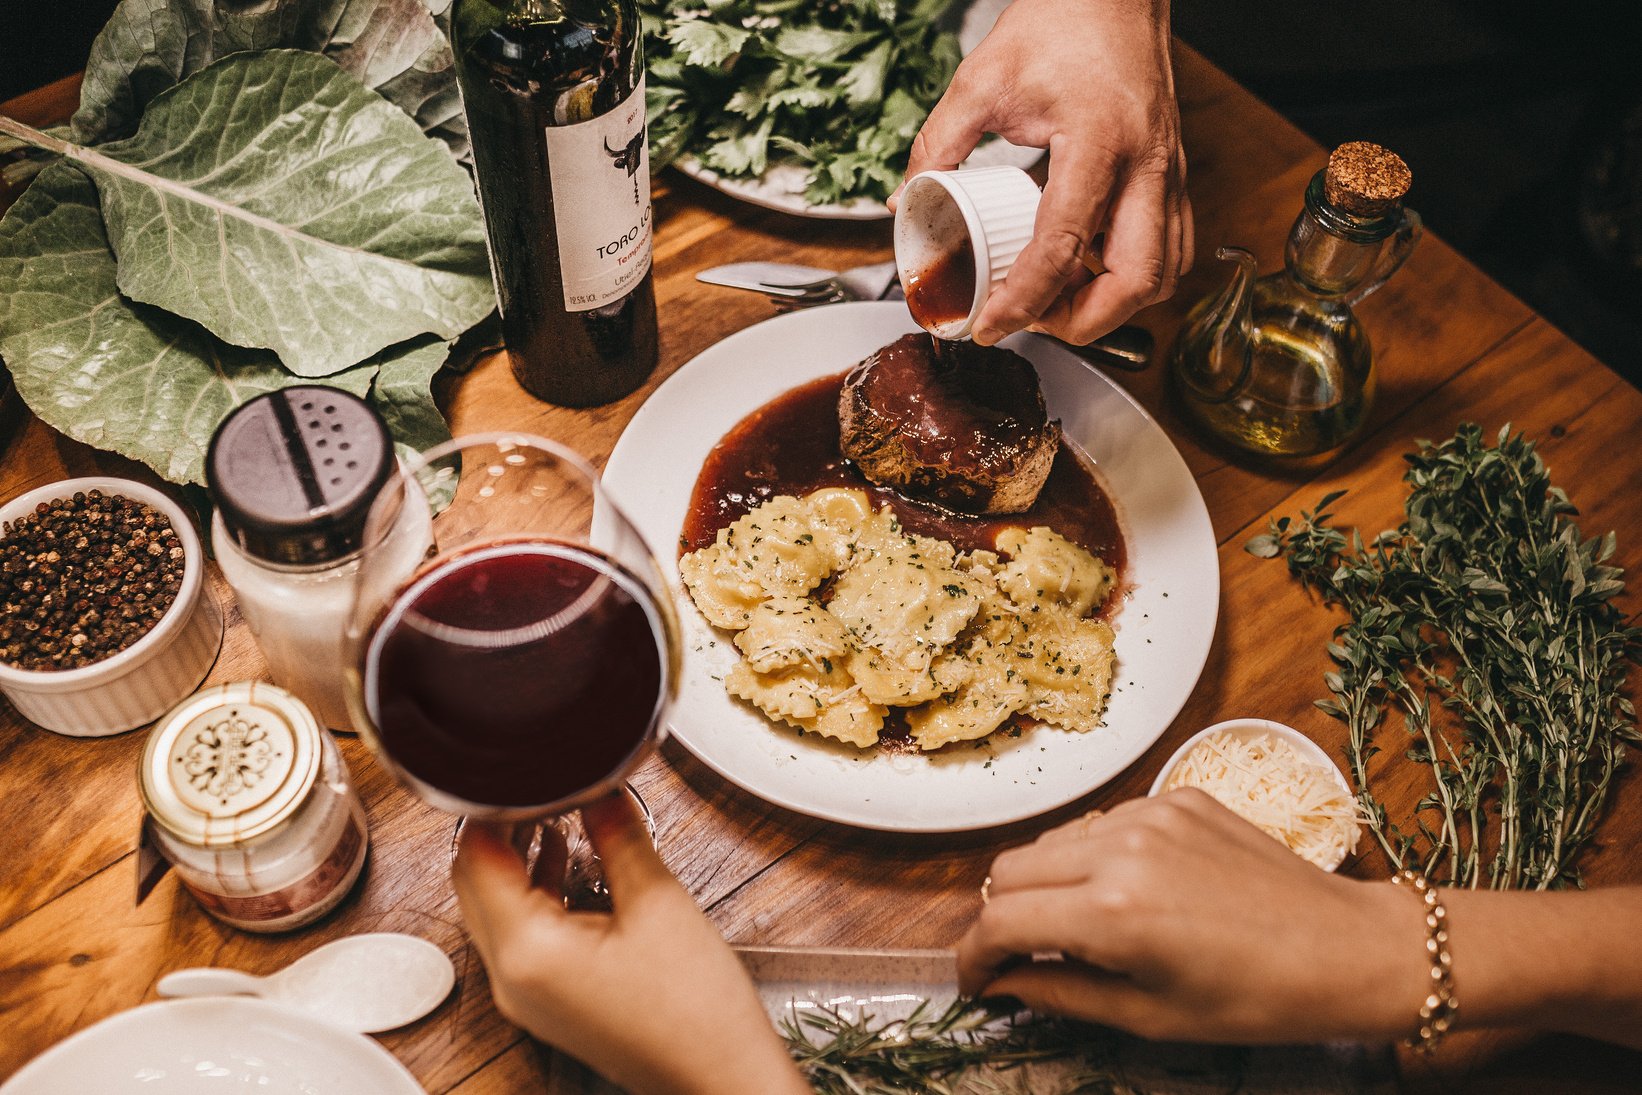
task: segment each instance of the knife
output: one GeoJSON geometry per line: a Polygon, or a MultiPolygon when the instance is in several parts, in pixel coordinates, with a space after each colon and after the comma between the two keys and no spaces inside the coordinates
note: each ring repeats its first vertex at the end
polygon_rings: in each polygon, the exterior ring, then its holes
{"type": "Polygon", "coordinates": [[[752,290],[779,297],[798,298],[812,293],[815,283],[830,279],[855,299],[864,300],[889,299],[890,289],[898,289],[896,264],[891,261],[855,267],[841,272],[793,264],[768,262],[746,262],[729,264],[703,270],[696,275],[698,281],[727,287],[752,290]]]}

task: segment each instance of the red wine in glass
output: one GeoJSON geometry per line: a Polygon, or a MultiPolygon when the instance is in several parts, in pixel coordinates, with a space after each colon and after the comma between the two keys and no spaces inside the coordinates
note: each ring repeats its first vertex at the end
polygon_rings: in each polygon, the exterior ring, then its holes
{"type": "Polygon", "coordinates": [[[644,584],[609,558],[584,546],[547,540],[505,540],[467,548],[436,562],[410,582],[384,611],[367,644],[363,661],[363,698],[381,748],[430,797],[471,813],[557,813],[615,789],[653,741],[668,690],[666,648],[661,617],[644,584]]]}

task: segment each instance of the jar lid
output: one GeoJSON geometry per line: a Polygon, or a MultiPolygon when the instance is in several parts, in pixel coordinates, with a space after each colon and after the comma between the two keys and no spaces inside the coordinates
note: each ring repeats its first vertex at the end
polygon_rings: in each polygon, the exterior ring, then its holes
{"type": "Polygon", "coordinates": [[[272,563],[299,566],[332,562],[358,551],[370,504],[394,470],[394,446],[383,419],[367,402],[348,393],[323,386],[295,386],[263,394],[242,404],[221,423],[212,439],[206,460],[207,487],[228,532],[247,554],[272,563]]]}
{"type": "Polygon", "coordinates": [[[155,822],[182,842],[204,848],[226,848],[256,838],[284,822],[302,806],[316,782],[321,764],[321,729],[307,707],[287,691],[262,682],[237,682],[202,690],[175,707],[156,726],[147,740],[138,777],[143,805],[155,822]]]}

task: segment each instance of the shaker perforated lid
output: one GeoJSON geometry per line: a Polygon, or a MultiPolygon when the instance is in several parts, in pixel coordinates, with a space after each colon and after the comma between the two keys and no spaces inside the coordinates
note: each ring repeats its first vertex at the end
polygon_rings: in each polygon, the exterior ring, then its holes
{"type": "Polygon", "coordinates": [[[203,848],[224,848],[254,840],[287,820],[303,805],[315,785],[321,765],[321,730],[306,706],[285,690],[260,682],[237,682],[202,690],[182,702],[158,722],[147,740],[140,766],[139,787],[144,806],[155,822],[182,842],[203,848]]]}
{"type": "Polygon", "coordinates": [[[377,493],[394,471],[393,445],[384,421],[364,400],[329,387],[297,386],[260,395],[239,407],[219,425],[206,458],[207,487],[229,533],[246,553],[271,563],[298,566],[329,563],[358,551],[367,513],[377,493]]]}

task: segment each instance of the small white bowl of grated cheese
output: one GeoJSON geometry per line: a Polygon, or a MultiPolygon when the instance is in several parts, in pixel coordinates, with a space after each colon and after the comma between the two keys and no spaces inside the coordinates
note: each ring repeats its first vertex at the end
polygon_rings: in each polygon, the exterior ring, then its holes
{"type": "Polygon", "coordinates": [[[1149,793],[1154,796],[1183,787],[1198,787],[1312,863],[1333,872],[1357,848],[1362,822],[1356,800],[1342,772],[1316,743],[1296,729],[1274,721],[1246,718],[1220,722],[1192,736],[1163,765],[1149,793]]]}

